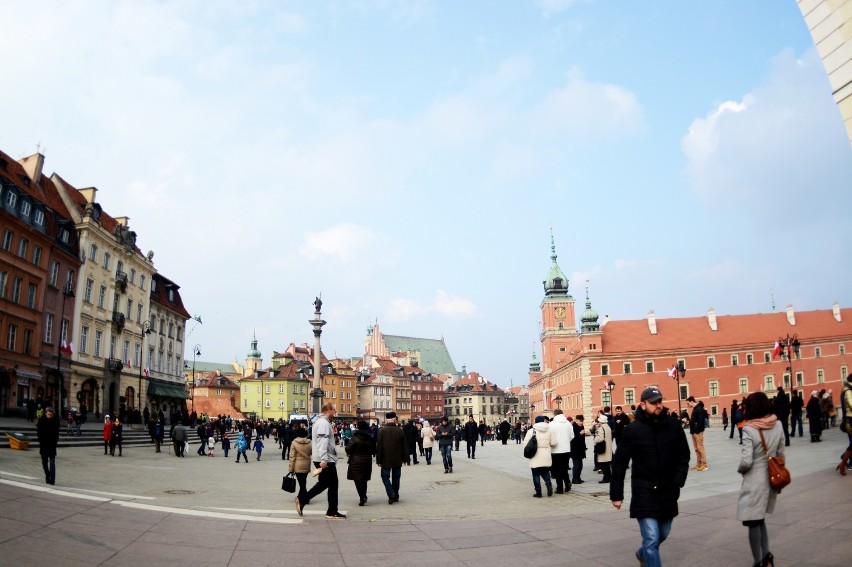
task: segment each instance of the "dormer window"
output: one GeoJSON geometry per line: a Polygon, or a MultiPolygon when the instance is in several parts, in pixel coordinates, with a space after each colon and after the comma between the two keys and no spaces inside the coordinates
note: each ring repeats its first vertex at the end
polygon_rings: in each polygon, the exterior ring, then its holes
{"type": "Polygon", "coordinates": [[[29,217],[31,212],[31,204],[27,201],[23,201],[21,207],[21,212],[22,216],[27,217],[29,217]]]}
{"type": "Polygon", "coordinates": [[[15,206],[17,202],[17,194],[11,191],[8,191],[7,194],[6,199],[6,203],[7,207],[14,209],[15,206]]]}
{"type": "Polygon", "coordinates": [[[36,210],[34,216],[34,223],[38,226],[42,226],[44,223],[44,215],[43,211],[39,210],[36,210]]]}

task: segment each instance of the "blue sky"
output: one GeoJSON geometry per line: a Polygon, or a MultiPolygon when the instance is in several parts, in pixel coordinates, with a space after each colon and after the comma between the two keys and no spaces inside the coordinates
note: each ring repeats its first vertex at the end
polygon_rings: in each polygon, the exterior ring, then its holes
{"type": "Polygon", "coordinates": [[[721,314],[765,312],[791,304],[799,311],[852,305],[849,212],[852,201],[852,151],[810,36],[795,1],[636,2],[548,0],[524,2],[367,1],[363,2],[104,2],[5,2],[0,5],[4,67],[0,148],[17,159],[43,147],[47,172],[56,172],[78,187],[97,186],[99,201],[112,216],[128,216],[143,251],[154,250],[157,270],[180,284],[186,307],[203,320],[186,340],[201,344],[204,361],[243,360],[255,331],[265,359],[291,342],[309,342],[314,295],[324,299],[324,351],[330,356],[361,355],[367,324],[378,320],[384,333],[445,339],[456,366],[478,371],[501,386],[524,384],[538,332],[543,281],[550,267],[550,226],[580,314],[587,278],[594,309],[615,319],[699,316],[712,306],[721,314]]]}

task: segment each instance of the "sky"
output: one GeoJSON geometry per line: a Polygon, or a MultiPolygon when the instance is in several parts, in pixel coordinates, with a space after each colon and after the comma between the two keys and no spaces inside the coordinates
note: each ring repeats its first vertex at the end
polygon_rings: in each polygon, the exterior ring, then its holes
{"type": "Polygon", "coordinates": [[[367,325],[378,322],[383,333],[445,340],[456,367],[478,372],[500,386],[526,384],[533,351],[539,355],[542,284],[550,268],[551,234],[580,317],[587,279],[592,307],[613,319],[642,319],[653,309],[658,318],[702,316],[713,306],[719,315],[769,312],[792,304],[797,311],[852,306],[852,227],[852,152],[825,71],[794,0],[621,2],[600,0],[479,1],[371,0],[360,1],[27,1],[0,2],[0,52],[5,53],[0,103],[0,149],[17,159],[42,150],[47,174],[55,172],[78,188],[93,186],[106,213],[129,217],[141,251],[153,250],[156,270],[180,285],[184,305],[203,322],[187,324],[186,352],[199,343],[204,362],[244,361],[254,335],[266,362],[290,343],[311,343],[314,296],[323,298],[323,352],[330,357],[361,356],[367,325]]]}

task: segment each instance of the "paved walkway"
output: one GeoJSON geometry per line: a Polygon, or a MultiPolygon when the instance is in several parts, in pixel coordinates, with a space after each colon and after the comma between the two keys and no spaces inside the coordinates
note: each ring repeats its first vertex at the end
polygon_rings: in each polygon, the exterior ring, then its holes
{"type": "MultiPolygon", "coordinates": [[[[304,518],[296,515],[290,495],[279,490],[286,465],[270,438],[263,460],[237,464],[218,450],[215,458],[196,456],[194,448],[184,460],[148,447],[126,448],[123,457],[104,456],[101,447],[61,448],[57,462],[57,485],[45,486],[37,451],[0,451],[0,563],[19,565],[157,565],[175,561],[183,565],[387,565],[553,566],[582,562],[583,566],[636,565],[633,553],[640,540],[635,520],[610,506],[607,490],[587,461],[583,485],[575,486],[569,494],[532,499],[532,483],[520,445],[489,443],[477,448],[477,460],[466,459],[464,450],[454,454],[454,474],[444,474],[437,451],[432,465],[421,464],[403,468],[401,502],[388,506],[377,469],[369,486],[369,505],[358,508],[355,490],[341,465],[340,502],[349,519],[332,523],[324,519],[325,500],[322,496],[306,508],[304,518]]],[[[848,524],[852,477],[841,477],[831,468],[846,445],[846,437],[835,428],[824,434],[824,443],[812,444],[797,437],[788,451],[788,465],[795,479],[780,497],[776,514],[768,518],[772,548],[779,565],[848,565],[852,556],[852,529],[848,524]]],[[[705,433],[710,470],[700,473],[691,471],[671,537],[662,547],[665,565],[752,565],[745,530],[734,518],[740,477],[734,472],[740,446],[717,428],[705,433]]],[[[0,419],[0,429],[14,429],[14,424],[0,419]]]]}

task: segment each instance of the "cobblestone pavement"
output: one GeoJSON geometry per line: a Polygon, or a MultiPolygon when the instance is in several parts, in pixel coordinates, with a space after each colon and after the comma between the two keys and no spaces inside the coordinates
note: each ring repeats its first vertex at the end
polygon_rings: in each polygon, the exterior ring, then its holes
{"type": "MultiPolygon", "coordinates": [[[[565,565],[581,561],[583,566],[636,565],[633,553],[640,539],[636,522],[610,505],[607,489],[587,459],[581,485],[575,485],[569,494],[532,499],[532,482],[520,445],[489,442],[477,448],[475,460],[465,457],[465,444],[454,454],[454,473],[445,475],[436,450],[432,465],[420,464],[403,468],[399,503],[389,506],[375,467],[367,506],[359,508],[353,484],[345,479],[345,462],[340,465],[340,508],[350,517],[345,521],[326,521],[324,494],[306,507],[304,517],[296,515],[292,496],[279,490],[287,465],[270,439],[261,460],[237,464],[218,449],[215,457],[197,456],[195,443],[184,460],[172,456],[167,447],[158,455],[152,447],[127,447],[122,457],[105,456],[99,446],[59,449],[56,486],[45,485],[37,451],[0,451],[0,565],[157,565],[176,560],[183,565],[385,565],[469,565],[506,566],[565,565]]],[[[813,444],[796,436],[786,455],[794,480],[779,498],[776,514],[768,516],[770,539],[778,565],[849,565],[851,530],[848,523],[852,476],[840,477],[834,469],[847,438],[835,429],[823,433],[824,443],[813,444]]],[[[662,549],[665,565],[752,565],[745,530],[734,518],[740,478],[735,472],[739,445],[718,428],[704,434],[710,470],[690,473],[672,533],[662,549]]],[[[14,430],[15,420],[0,420],[0,429],[14,430]]]]}

